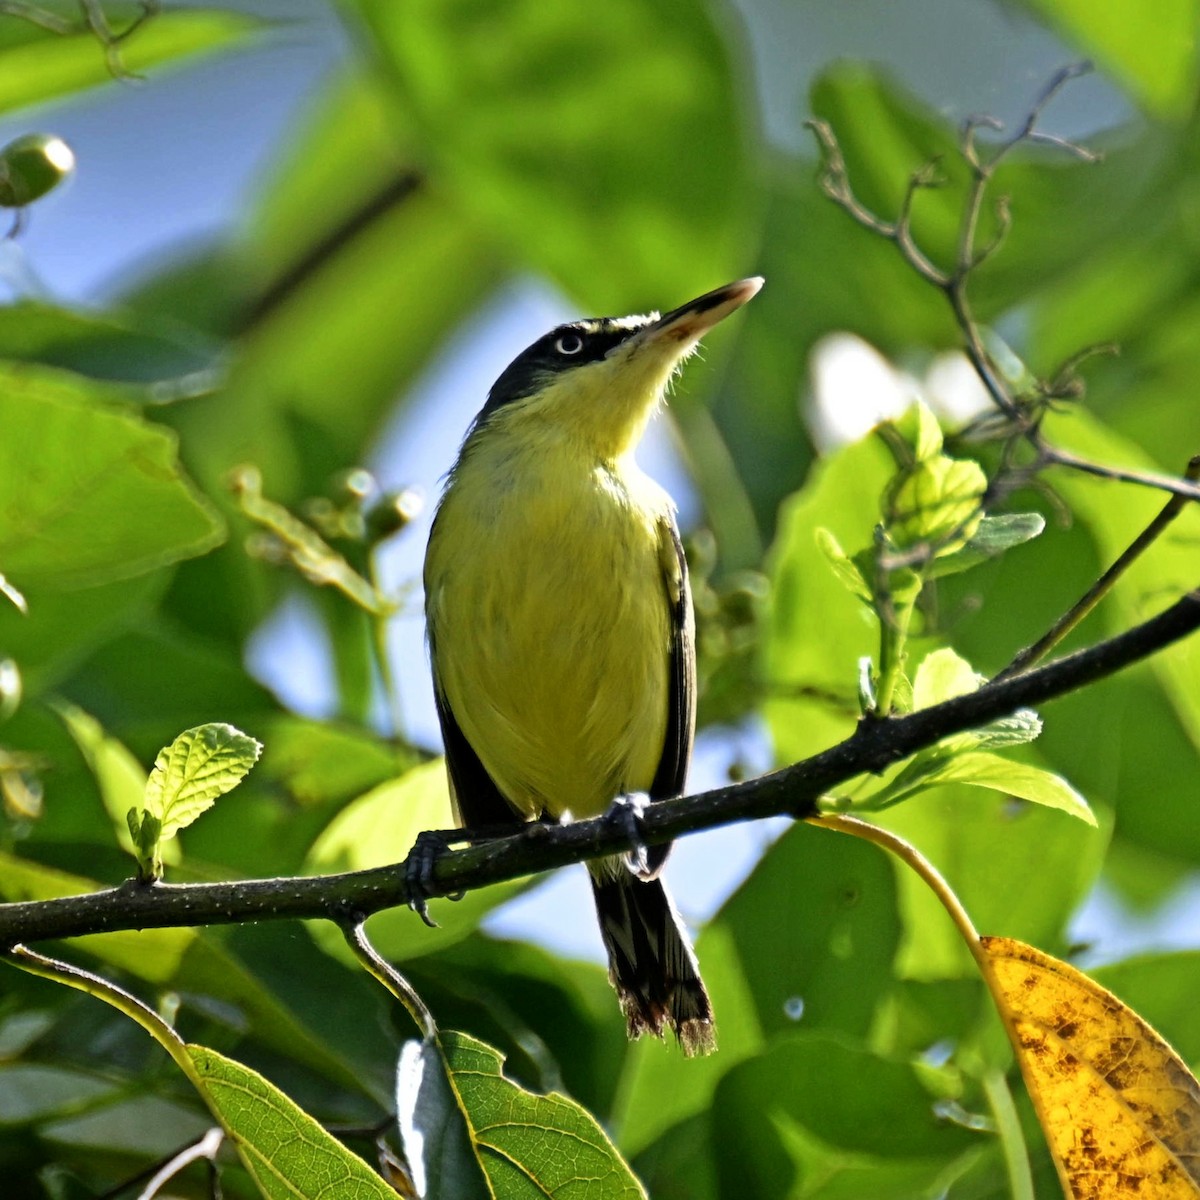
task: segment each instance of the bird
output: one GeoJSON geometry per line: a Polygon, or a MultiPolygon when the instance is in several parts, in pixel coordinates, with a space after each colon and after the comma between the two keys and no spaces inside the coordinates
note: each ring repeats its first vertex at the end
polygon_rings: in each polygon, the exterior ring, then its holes
{"type": "Polygon", "coordinates": [[[680,796],[685,787],[695,728],[695,630],[687,566],[671,496],[639,468],[633,453],[675,376],[707,331],[750,300],[764,283],[756,276],[715,289],[666,313],[578,320],[555,327],[519,354],[499,376],[466,434],[435,513],[424,564],[425,624],[454,817],[460,829],[500,829],[533,821],[557,822],[623,811],[632,819],[631,853],[587,862],[609,970],[631,1038],[671,1029],[686,1056],[715,1050],[714,1013],[690,941],[660,874],[669,846],[639,846],[635,828],[640,804],[680,796]]]}

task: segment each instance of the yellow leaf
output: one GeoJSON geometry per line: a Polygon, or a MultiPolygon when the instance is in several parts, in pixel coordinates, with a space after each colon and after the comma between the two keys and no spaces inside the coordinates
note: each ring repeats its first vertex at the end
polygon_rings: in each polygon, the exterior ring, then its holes
{"type": "Polygon", "coordinates": [[[981,938],[991,988],[1017,1053],[1018,1059],[1066,1192],[1074,1200],[1104,1200],[1135,1195],[1170,1200],[1200,1197],[1200,1085],[1170,1046],[1134,1011],[1073,967],[1019,941],[997,937],[981,938]]]}

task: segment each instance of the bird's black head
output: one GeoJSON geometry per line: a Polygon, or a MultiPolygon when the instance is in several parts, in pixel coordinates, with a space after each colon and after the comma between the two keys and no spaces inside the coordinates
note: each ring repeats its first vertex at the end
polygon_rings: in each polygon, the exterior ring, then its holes
{"type": "Polygon", "coordinates": [[[584,364],[599,361],[637,332],[657,319],[657,313],[644,316],[584,319],[559,326],[544,335],[523,351],[508,365],[493,385],[477,420],[481,422],[504,406],[533,394],[554,376],[584,364]]]}

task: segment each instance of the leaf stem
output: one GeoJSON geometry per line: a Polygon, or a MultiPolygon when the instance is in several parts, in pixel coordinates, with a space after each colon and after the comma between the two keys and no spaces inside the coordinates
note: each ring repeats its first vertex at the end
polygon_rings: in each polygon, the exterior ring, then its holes
{"type": "Polygon", "coordinates": [[[204,1096],[204,1089],[183,1041],[172,1027],[143,1001],[104,977],[64,961],[36,952],[21,944],[15,944],[3,952],[2,957],[24,971],[68,986],[104,1001],[137,1023],[168,1052],[186,1076],[204,1096]]]}
{"type": "Polygon", "coordinates": [[[845,814],[827,814],[806,818],[807,823],[828,828],[866,840],[887,850],[911,868],[931,890],[947,912],[974,957],[982,965],[985,959],[979,936],[964,907],[937,868],[911,844],[896,834],[877,825],[845,814]]]}
{"type": "MultiPolygon", "coordinates": [[[[943,876],[913,845],[897,835],[874,824],[844,814],[831,814],[807,818],[807,822],[858,837],[884,848],[913,870],[932,891],[947,913],[973,956],[1001,1014],[1007,1032],[1011,1033],[1000,1003],[990,959],[978,933],[964,907],[943,876]]],[[[983,1087],[995,1118],[1010,1182],[1012,1200],[1035,1200],[1027,1149],[1010,1091],[1002,1073],[990,1069],[983,1075],[983,1087]]]]}
{"type": "Polygon", "coordinates": [[[1036,1200],[1027,1147],[1011,1092],[1004,1074],[996,1070],[988,1070],[983,1077],[982,1084],[995,1120],[1009,1180],[1012,1200],[1036,1200]]]}
{"type": "Polygon", "coordinates": [[[364,968],[375,978],[400,1002],[419,1029],[427,1042],[434,1040],[439,1032],[431,1012],[409,982],[390,964],[380,955],[366,936],[363,921],[347,921],[341,925],[343,935],[349,946],[364,968]]]}

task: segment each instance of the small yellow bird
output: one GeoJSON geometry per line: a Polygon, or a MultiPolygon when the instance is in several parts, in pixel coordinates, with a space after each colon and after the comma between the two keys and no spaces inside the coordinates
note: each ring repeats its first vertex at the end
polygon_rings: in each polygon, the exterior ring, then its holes
{"type": "MultiPolygon", "coordinates": [[[[465,828],[599,816],[619,800],[647,792],[652,801],[683,793],[695,726],[694,622],[687,572],[671,498],[636,466],[634,450],[676,371],[705,332],[757,294],[763,281],[753,277],[716,289],[666,314],[583,320],[560,326],[533,343],[499,377],[465,439],[435,517],[425,561],[426,618],[435,690],[456,819],[465,828]]],[[[630,1037],[672,1028],[686,1054],[707,1053],[715,1047],[712,1009],[689,942],[659,875],[669,846],[588,863],[601,932],[630,1037]]]]}

